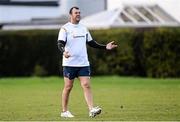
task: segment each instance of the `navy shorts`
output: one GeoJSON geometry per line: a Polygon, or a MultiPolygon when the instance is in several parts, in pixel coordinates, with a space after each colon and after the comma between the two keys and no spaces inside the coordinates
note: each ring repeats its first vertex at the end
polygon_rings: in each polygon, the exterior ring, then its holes
{"type": "Polygon", "coordinates": [[[71,80],[77,78],[75,77],[84,76],[90,76],[91,71],[90,70],[90,66],[80,67],[74,67],[64,66],[63,69],[63,73],[64,77],[66,77],[70,79],[71,80]]]}

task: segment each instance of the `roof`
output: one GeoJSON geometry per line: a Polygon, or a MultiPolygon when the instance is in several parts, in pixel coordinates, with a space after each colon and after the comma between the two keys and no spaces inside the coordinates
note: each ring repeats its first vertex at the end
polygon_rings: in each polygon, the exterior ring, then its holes
{"type": "Polygon", "coordinates": [[[173,16],[175,15],[171,14],[171,11],[167,11],[161,7],[157,4],[139,4],[141,5],[135,4],[125,4],[123,6],[113,10],[106,11],[89,16],[83,19],[81,22],[83,24],[90,28],[96,29],[97,28],[102,28],[121,27],[147,27],[166,26],[179,26],[180,24],[178,19],[173,16]]]}

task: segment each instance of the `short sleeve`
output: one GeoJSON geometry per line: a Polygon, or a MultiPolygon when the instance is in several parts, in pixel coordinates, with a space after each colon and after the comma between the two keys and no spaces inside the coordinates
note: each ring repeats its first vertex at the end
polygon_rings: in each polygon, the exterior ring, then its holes
{"type": "Polygon", "coordinates": [[[91,41],[92,39],[92,37],[89,31],[87,30],[86,38],[87,42],[91,41]]]}
{"type": "Polygon", "coordinates": [[[62,27],[59,32],[58,36],[58,40],[61,40],[66,41],[67,36],[66,38],[67,35],[66,34],[66,29],[62,27]]]}

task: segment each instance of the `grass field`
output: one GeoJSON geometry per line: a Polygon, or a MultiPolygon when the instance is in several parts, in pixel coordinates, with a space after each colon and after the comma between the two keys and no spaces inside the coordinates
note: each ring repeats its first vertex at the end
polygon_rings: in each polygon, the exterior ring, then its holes
{"type": "Polygon", "coordinates": [[[72,119],[66,119],[60,118],[59,114],[61,109],[60,102],[61,91],[63,87],[63,79],[58,77],[50,77],[40,78],[36,77],[22,78],[0,78],[0,120],[48,120],[52,120],[56,121],[63,120],[78,120],[95,121],[125,120],[130,121],[134,120],[139,121],[156,121],[161,120],[165,121],[180,120],[180,79],[161,79],[139,78],[131,77],[105,76],[103,77],[93,77],[91,81],[95,104],[101,106],[103,110],[101,115],[94,118],[88,118],[88,112],[87,107],[83,95],[83,93],[78,80],[75,82],[70,99],[69,107],[71,112],[76,116],[72,119]]]}

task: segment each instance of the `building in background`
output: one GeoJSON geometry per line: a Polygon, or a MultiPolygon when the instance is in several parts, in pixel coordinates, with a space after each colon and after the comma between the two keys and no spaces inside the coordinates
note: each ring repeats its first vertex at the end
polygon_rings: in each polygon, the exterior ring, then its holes
{"type": "Polygon", "coordinates": [[[110,10],[98,13],[91,16],[86,17],[80,22],[82,23],[88,27],[94,29],[110,28],[127,27],[158,27],[162,26],[175,27],[180,26],[178,19],[174,19],[176,18],[171,14],[171,11],[168,11],[164,9],[157,4],[124,4],[123,6],[113,10],[110,10]]]}
{"type": "Polygon", "coordinates": [[[66,23],[68,21],[68,17],[69,9],[73,6],[79,6],[82,11],[82,17],[88,16],[93,14],[99,12],[103,11],[107,9],[107,0],[99,0],[95,1],[89,0],[1,0],[0,3],[0,27],[3,29],[30,29],[39,28],[41,29],[46,28],[44,29],[51,28],[57,28],[62,24],[66,23]]]}
{"type": "Polygon", "coordinates": [[[88,0],[0,0],[0,25],[1,29],[7,30],[18,29],[57,29],[68,21],[68,17],[69,9],[73,6],[77,6],[81,9],[82,19],[81,23],[92,29],[108,28],[131,27],[158,27],[162,26],[171,27],[180,27],[180,1],[174,0],[134,0],[130,1],[124,0],[94,0],[96,1],[88,0]],[[112,10],[112,2],[117,7],[112,10]],[[108,6],[111,5],[111,7],[108,6]]]}
{"type": "Polygon", "coordinates": [[[28,0],[1,0],[0,3],[0,23],[12,23],[20,21],[30,21],[31,19],[40,18],[48,18],[55,17],[59,16],[59,1],[57,0],[43,0],[45,1],[39,0],[32,1],[28,0]]]}

